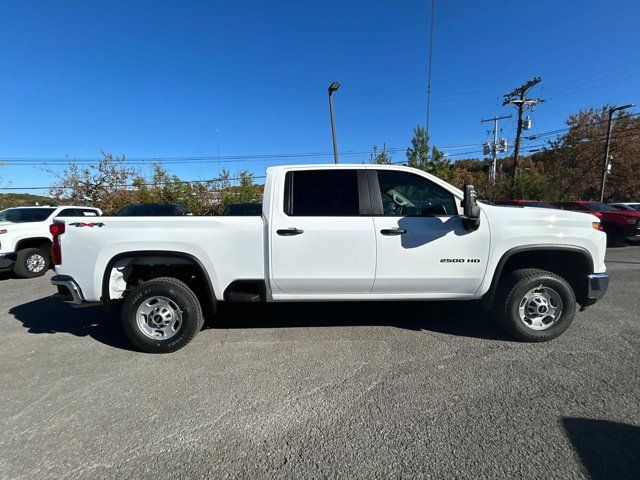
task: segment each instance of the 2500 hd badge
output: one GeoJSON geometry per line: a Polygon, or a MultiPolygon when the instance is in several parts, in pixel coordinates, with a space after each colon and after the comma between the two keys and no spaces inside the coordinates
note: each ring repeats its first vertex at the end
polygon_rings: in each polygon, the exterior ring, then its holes
{"type": "Polygon", "coordinates": [[[455,258],[444,258],[439,261],[442,263],[480,263],[480,259],[469,259],[459,258],[461,259],[455,258]]]}

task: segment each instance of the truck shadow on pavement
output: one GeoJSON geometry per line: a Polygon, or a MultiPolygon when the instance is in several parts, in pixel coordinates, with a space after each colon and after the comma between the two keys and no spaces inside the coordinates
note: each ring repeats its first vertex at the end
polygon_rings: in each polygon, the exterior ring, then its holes
{"type": "Polygon", "coordinates": [[[640,428],[632,425],[616,422],[582,418],[564,417],[562,421],[562,425],[590,478],[594,480],[614,479],[618,480],[638,478],[638,469],[640,465],[640,428]]]}
{"type": "Polygon", "coordinates": [[[128,350],[135,350],[126,337],[120,326],[118,314],[109,314],[100,306],[94,306],[82,308],[74,308],[60,301],[46,297],[11,308],[8,312],[22,323],[29,333],[38,334],[47,334],[66,333],[80,337],[89,336],[99,342],[117,348],[128,350]]]}
{"type": "MultiPolygon", "coordinates": [[[[265,304],[231,304],[222,306],[217,316],[207,319],[206,328],[274,328],[364,326],[389,326],[416,331],[431,331],[450,335],[486,339],[510,341],[491,320],[480,304],[476,302],[389,302],[317,302],[265,304]]],[[[117,313],[107,314],[101,306],[75,308],[56,300],[46,297],[11,308],[8,312],[22,323],[30,334],[47,334],[66,333],[80,337],[89,336],[99,342],[120,349],[135,350],[122,331],[117,313]]]]}
{"type": "Polygon", "coordinates": [[[428,302],[402,301],[364,302],[316,302],[253,304],[223,304],[215,320],[206,324],[214,328],[277,328],[351,326],[389,326],[416,331],[430,331],[450,335],[483,339],[511,341],[498,327],[479,302],[428,302]]]}

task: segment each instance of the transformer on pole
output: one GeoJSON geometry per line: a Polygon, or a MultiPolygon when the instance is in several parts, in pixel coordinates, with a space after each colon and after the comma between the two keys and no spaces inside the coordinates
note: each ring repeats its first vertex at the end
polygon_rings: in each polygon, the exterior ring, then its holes
{"type": "Polygon", "coordinates": [[[489,175],[491,181],[495,182],[497,174],[497,154],[500,152],[506,152],[507,148],[507,140],[503,138],[498,139],[498,120],[511,118],[511,114],[506,116],[502,116],[485,119],[481,119],[481,123],[493,122],[493,141],[488,141],[483,144],[483,153],[487,155],[491,154],[492,158],[492,163],[489,175]]]}

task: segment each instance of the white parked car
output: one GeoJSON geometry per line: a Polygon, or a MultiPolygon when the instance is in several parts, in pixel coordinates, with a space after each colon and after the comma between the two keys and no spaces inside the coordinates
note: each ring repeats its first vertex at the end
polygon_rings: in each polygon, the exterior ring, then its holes
{"type": "Polygon", "coordinates": [[[604,263],[606,240],[597,217],[574,212],[526,207],[518,209],[477,203],[473,187],[467,185],[464,192],[427,173],[407,167],[370,165],[308,165],[268,168],[261,216],[167,217],[103,217],[90,224],[57,220],[53,227],[55,275],[52,282],[63,296],[74,303],[101,302],[108,308],[121,304],[123,328],[134,345],[147,352],[172,352],[187,344],[203,326],[203,313],[214,313],[220,302],[333,301],[348,300],[481,300],[513,337],[527,341],[546,341],[561,335],[573,320],[577,304],[586,307],[601,298],[609,285],[604,263]]]}
{"type": "Polygon", "coordinates": [[[53,207],[45,206],[35,206],[31,207],[20,207],[10,208],[0,211],[0,271],[12,270],[20,277],[35,277],[43,275],[48,269],[50,265],[50,250],[52,242],[52,237],[49,227],[54,218],[81,217],[94,217],[103,214],[100,209],[90,207],[68,206],[53,207]]]}

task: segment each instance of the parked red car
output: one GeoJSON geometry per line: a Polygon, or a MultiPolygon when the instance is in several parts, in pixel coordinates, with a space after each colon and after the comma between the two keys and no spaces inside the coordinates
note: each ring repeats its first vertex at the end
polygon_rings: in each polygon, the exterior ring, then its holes
{"type": "Polygon", "coordinates": [[[575,201],[571,202],[551,202],[555,207],[566,210],[578,211],[592,214],[600,218],[603,228],[607,234],[608,244],[613,245],[619,243],[621,239],[632,241],[636,241],[640,240],[640,212],[624,211],[618,210],[611,206],[603,203],[583,201],[575,201]]]}
{"type": "Polygon", "coordinates": [[[496,205],[509,206],[538,207],[539,208],[556,208],[551,203],[539,200],[525,199],[516,199],[512,200],[496,201],[495,203],[496,205]]]}

